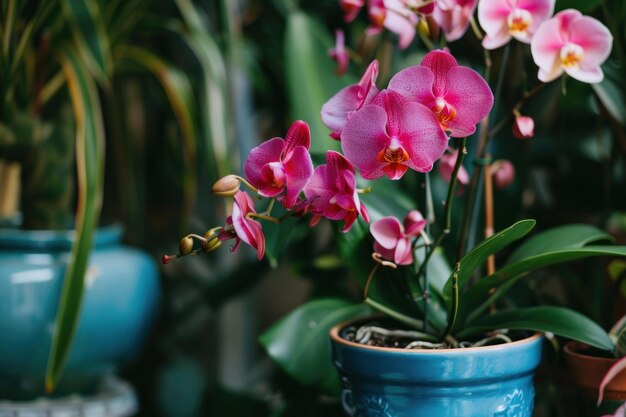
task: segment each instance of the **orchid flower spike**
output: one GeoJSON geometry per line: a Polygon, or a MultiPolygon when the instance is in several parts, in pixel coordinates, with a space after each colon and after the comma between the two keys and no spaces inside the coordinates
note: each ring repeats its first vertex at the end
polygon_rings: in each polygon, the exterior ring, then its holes
{"type": "Polygon", "coordinates": [[[531,50],[533,58],[539,68],[538,77],[540,81],[549,82],[557,78],[565,72],[573,78],[586,83],[600,83],[603,79],[604,75],[600,66],[608,57],[611,51],[613,38],[609,30],[600,21],[588,16],[584,16],[578,11],[574,9],[568,9],[558,13],[552,18],[544,22],[537,30],[531,42],[531,50]]]}
{"type": "MultiPolygon", "coordinates": [[[[237,238],[256,249],[258,260],[263,259],[265,248],[265,238],[262,229],[261,224],[248,216],[251,213],[256,213],[254,206],[254,202],[250,196],[244,191],[239,191],[235,194],[231,218],[232,224],[237,238]]],[[[237,244],[232,250],[236,250],[237,244]]]]}
{"type": "Polygon", "coordinates": [[[458,65],[454,57],[447,50],[436,50],[428,53],[419,66],[412,66],[397,73],[391,80],[388,89],[397,92],[409,100],[420,103],[431,109],[439,121],[441,128],[449,132],[451,137],[465,137],[474,133],[477,125],[489,112],[493,105],[493,95],[486,81],[475,71],[470,68],[458,65]]]}
{"type": "Polygon", "coordinates": [[[534,34],[541,24],[553,15],[555,0],[480,0],[478,7],[478,22],[486,34],[482,42],[483,47],[487,49],[495,49],[506,44],[513,38],[521,42],[529,44],[534,34]]]}
{"type": "Polygon", "coordinates": [[[321,119],[326,126],[333,131],[330,136],[340,141],[342,131],[347,121],[353,113],[372,100],[374,96],[378,93],[375,83],[378,73],[378,61],[374,60],[370,64],[358,83],[346,87],[342,89],[323,105],[321,112],[321,119]]]}
{"type": "Polygon", "coordinates": [[[468,28],[478,0],[436,0],[432,17],[443,31],[447,41],[451,42],[460,39],[466,32],[468,28]]]}
{"type": "Polygon", "coordinates": [[[374,251],[380,253],[382,257],[399,265],[408,265],[413,263],[412,239],[416,238],[425,229],[426,221],[419,211],[413,210],[405,218],[402,225],[396,217],[383,217],[372,224],[370,231],[375,240],[374,245],[374,251]]]}
{"type": "Polygon", "coordinates": [[[304,189],[305,196],[312,202],[308,207],[314,216],[312,224],[317,223],[322,216],[331,220],[344,220],[343,232],[347,232],[360,214],[366,222],[369,222],[369,216],[366,207],[360,202],[356,188],[356,180],[352,164],[343,156],[339,152],[329,151],[326,154],[326,164],[316,167],[311,179],[304,189]]]}
{"type": "Polygon", "coordinates": [[[394,91],[382,90],[373,101],[354,114],[347,122],[342,133],[342,147],[344,154],[361,172],[361,176],[366,179],[376,179],[385,175],[393,180],[400,179],[409,168],[418,172],[427,172],[431,170],[435,161],[439,159],[447,148],[448,138],[440,128],[437,118],[427,107],[419,103],[409,101],[394,91]]]}
{"type": "Polygon", "coordinates": [[[336,61],[338,65],[336,71],[336,75],[344,75],[348,67],[349,61],[349,56],[347,51],[345,48],[345,35],[342,29],[337,29],[335,32],[336,40],[335,47],[329,50],[328,53],[331,58],[336,61]]]}
{"type": "Polygon", "coordinates": [[[308,181],[313,172],[313,164],[309,153],[310,141],[310,132],[308,124],[302,121],[296,121],[291,125],[284,139],[278,137],[271,139],[252,149],[244,165],[244,171],[251,184],[257,188],[260,195],[267,197],[276,197],[287,191],[279,199],[286,209],[290,209],[297,202],[299,193],[308,181]]]}

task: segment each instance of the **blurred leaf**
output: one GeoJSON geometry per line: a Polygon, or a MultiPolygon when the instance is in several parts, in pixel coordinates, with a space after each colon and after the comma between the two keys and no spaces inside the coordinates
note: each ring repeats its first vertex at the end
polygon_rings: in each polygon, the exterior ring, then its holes
{"type": "Polygon", "coordinates": [[[66,49],[63,56],[63,68],[70,94],[76,122],[76,152],[78,187],[78,207],[76,215],[76,239],[72,246],[72,254],[66,271],[52,340],[52,344],[46,374],[46,389],[51,393],[61,376],[69,354],[78,322],[83,293],[85,272],[87,268],[94,230],[98,224],[102,199],[104,160],[104,130],[101,109],[96,85],[74,50],[66,49]]]}
{"type": "Polygon", "coordinates": [[[520,279],[528,273],[537,269],[564,262],[596,256],[626,256],[626,246],[593,246],[550,251],[526,258],[506,266],[490,276],[483,278],[463,295],[463,300],[466,304],[465,311],[470,312],[468,316],[468,322],[474,320],[487,310],[490,305],[500,298],[520,279]],[[490,295],[493,288],[497,289],[490,295]]]}
{"type": "Polygon", "coordinates": [[[228,100],[227,71],[224,57],[210,31],[207,23],[199,11],[190,0],[175,0],[186,26],[185,29],[175,28],[185,42],[191,49],[203,69],[202,90],[199,95],[200,103],[200,125],[203,133],[204,143],[206,150],[206,160],[214,162],[208,164],[210,169],[209,176],[213,178],[220,178],[232,172],[231,159],[237,154],[237,149],[229,145],[232,141],[229,127],[232,120],[228,113],[229,105],[228,100]]]}
{"type": "MultiPolygon", "coordinates": [[[[304,385],[310,386],[323,384],[329,391],[329,378],[333,378],[338,384],[339,378],[331,360],[331,347],[328,333],[333,326],[347,320],[363,316],[369,313],[370,309],[365,304],[356,304],[340,299],[328,298],[311,301],[297,308],[261,335],[260,341],[271,358],[289,375],[304,385]]],[[[331,388],[337,389],[338,385],[331,388]]]]}
{"type": "Polygon", "coordinates": [[[551,332],[557,335],[579,341],[604,350],[612,350],[614,346],[612,341],[604,330],[594,322],[581,314],[569,309],[558,307],[545,306],[541,307],[518,308],[495,313],[484,317],[469,327],[457,333],[457,337],[466,338],[496,329],[523,330],[528,330],[546,332],[551,332]]]}
{"type": "Polygon", "coordinates": [[[322,25],[301,11],[294,11],[289,14],[285,38],[285,52],[287,81],[292,119],[302,119],[309,123],[311,130],[311,152],[320,153],[330,149],[340,149],[339,143],[329,137],[330,130],[321,122],[320,111],[323,104],[342,88],[347,85],[346,78],[339,78],[334,75],[334,62],[327,56],[327,51],[332,45],[332,40],[322,25]]]}
{"type": "Polygon", "coordinates": [[[603,0],[556,0],[556,9],[557,11],[571,8],[576,9],[582,12],[588,12],[599,6],[603,0]]]}
{"type": "Polygon", "coordinates": [[[507,264],[511,264],[523,259],[542,254],[550,251],[584,247],[591,243],[603,240],[612,241],[612,236],[594,226],[583,224],[571,224],[552,228],[532,236],[519,246],[507,261],[507,264]]]}
{"type": "MultiPolygon", "coordinates": [[[[510,244],[526,235],[536,224],[535,220],[522,220],[488,238],[478,245],[461,259],[458,264],[458,286],[461,291],[464,285],[478,268],[485,262],[488,257],[496,253],[510,244]]],[[[452,276],[450,276],[444,287],[444,295],[449,302],[452,292],[452,276]]]]}
{"type": "Polygon", "coordinates": [[[181,219],[189,219],[194,206],[197,185],[196,172],[196,139],[194,127],[194,105],[192,88],[188,78],[182,71],[166,62],[158,56],[143,48],[127,45],[120,45],[115,50],[116,58],[129,60],[145,68],[157,78],[164,90],[174,113],[182,135],[186,167],[184,182],[184,198],[181,219]]]}
{"type": "Polygon", "coordinates": [[[109,40],[104,25],[100,2],[96,0],[61,0],[61,6],[73,33],[81,58],[88,66],[94,77],[101,82],[105,82],[112,72],[113,68],[112,58],[109,40]]]}
{"type": "Polygon", "coordinates": [[[591,84],[593,90],[602,104],[613,118],[624,126],[626,126],[626,100],[625,91],[620,69],[614,68],[608,64],[604,64],[603,69],[605,76],[601,83],[591,84]]]}

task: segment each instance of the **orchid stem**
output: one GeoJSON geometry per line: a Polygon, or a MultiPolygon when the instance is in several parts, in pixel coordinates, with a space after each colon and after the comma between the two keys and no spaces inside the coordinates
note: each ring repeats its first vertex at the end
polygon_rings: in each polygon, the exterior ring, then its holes
{"type": "Polygon", "coordinates": [[[440,337],[440,340],[445,340],[453,329],[457,318],[459,306],[459,299],[458,278],[458,274],[460,265],[457,263],[455,270],[452,276],[452,292],[451,309],[448,321],[448,325],[444,332],[440,337]]]}
{"type": "Polygon", "coordinates": [[[264,213],[264,214],[269,216],[273,208],[274,204],[276,200],[275,198],[272,198],[269,202],[268,206],[264,213]]]}
{"type": "Polygon", "coordinates": [[[272,222],[273,223],[278,224],[281,222],[280,219],[274,217],[259,213],[249,213],[245,216],[248,218],[256,218],[272,222]]]}
{"type": "MultiPolygon", "coordinates": [[[[432,201],[432,193],[429,173],[427,172],[424,179],[425,183],[426,205],[426,223],[425,228],[426,236],[428,236],[430,232],[430,225],[433,220],[434,222],[434,209],[432,201]]],[[[423,331],[428,332],[428,315],[429,293],[429,276],[427,267],[423,267],[424,282],[423,287],[423,331]]],[[[430,247],[429,243],[425,248],[425,259],[422,266],[427,265],[427,262],[430,258],[430,256],[434,250],[434,247],[430,247]]]]}
{"type": "Polygon", "coordinates": [[[379,268],[381,264],[380,263],[376,263],[374,267],[371,271],[367,279],[364,287],[363,294],[364,299],[367,299],[370,285],[373,280],[375,274],[379,268]]]}
{"type": "Polygon", "coordinates": [[[445,204],[444,227],[440,234],[439,234],[433,245],[424,245],[430,248],[425,258],[418,271],[417,276],[419,277],[425,269],[427,264],[435,250],[439,247],[445,238],[450,232],[451,227],[452,205],[453,199],[458,181],[458,175],[464,159],[467,153],[466,142],[467,144],[467,138],[463,138],[459,147],[459,153],[453,170],[445,204]]]}

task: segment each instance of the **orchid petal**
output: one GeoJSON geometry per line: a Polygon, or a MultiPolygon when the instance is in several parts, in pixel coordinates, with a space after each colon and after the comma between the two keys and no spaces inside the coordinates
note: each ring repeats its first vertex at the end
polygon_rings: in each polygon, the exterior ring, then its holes
{"type": "Polygon", "coordinates": [[[410,168],[420,172],[428,172],[432,167],[433,163],[441,157],[447,148],[448,142],[448,138],[441,129],[437,120],[432,111],[423,105],[418,103],[409,102],[400,109],[398,117],[402,127],[402,132],[401,141],[409,154],[410,158],[407,164],[410,168]]]}
{"type": "Polygon", "coordinates": [[[284,161],[284,167],[286,175],[286,194],[280,201],[286,209],[291,209],[297,201],[300,192],[308,182],[313,174],[313,164],[308,150],[303,146],[299,146],[293,150],[288,160],[284,161]]]}
{"type": "Polygon", "coordinates": [[[398,243],[398,240],[403,238],[404,227],[397,218],[390,216],[388,217],[384,217],[371,224],[370,231],[376,241],[383,247],[387,249],[394,249],[398,243]]]}
{"type": "Polygon", "coordinates": [[[446,101],[456,108],[457,112],[456,118],[447,123],[452,137],[463,137],[468,136],[475,131],[475,125],[478,123],[488,114],[492,107],[494,98],[490,88],[481,76],[475,71],[469,68],[459,66],[449,70],[447,77],[447,85],[448,93],[445,97],[446,101]]]}
{"type": "Polygon", "coordinates": [[[244,171],[247,178],[257,188],[264,186],[266,180],[263,174],[263,166],[272,162],[279,161],[284,145],[284,141],[280,138],[273,138],[252,149],[244,165],[244,171]]]}
{"type": "Polygon", "coordinates": [[[423,104],[432,102],[435,98],[433,95],[433,85],[435,78],[433,72],[429,67],[421,66],[412,66],[400,71],[390,80],[388,89],[396,92],[400,94],[410,101],[416,101],[423,104]]]}
{"type": "Polygon", "coordinates": [[[291,125],[287,132],[285,136],[285,142],[284,146],[283,155],[287,155],[295,148],[299,146],[304,147],[307,151],[310,147],[310,132],[309,125],[305,122],[301,120],[298,120],[291,125]]]}

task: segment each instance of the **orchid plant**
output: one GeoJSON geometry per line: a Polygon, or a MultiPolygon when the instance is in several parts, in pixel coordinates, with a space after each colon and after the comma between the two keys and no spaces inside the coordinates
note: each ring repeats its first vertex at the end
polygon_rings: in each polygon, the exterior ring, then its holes
{"type": "MultiPolygon", "coordinates": [[[[178,254],[163,256],[164,264],[180,257],[214,251],[226,241],[233,241],[232,252],[243,242],[255,249],[259,261],[265,256],[264,222],[279,224],[292,217],[307,217],[312,228],[325,218],[337,225],[339,252],[361,286],[364,304],[389,316],[410,328],[412,337],[432,346],[466,346],[465,340],[483,345],[497,329],[543,331],[578,340],[610,351],[615,344],[597,324],[577,312],[562,307],[538,306],[502,309],[497,305],[520,278],[537,269],[563,262],[595,256],[626,256],[626,247],[596,244],[612,237],[588,224],[563,226],[536,234],[512,251],[508,247],[530,233],[536,221],[522,220],[494,234],[493,225],[493,187],[508,187],[516,173],[511,161],[490,159],[490,142],[513,117],[513,137],[528,139],[534,135],[534,121],[520,111],[548,83],[566,74],[582,83],[599,83],[603,76],[601,65],[611,53],[612,35],[601,22],[572,9],[554,14],[555,0],[339,0],[346,22],[352,22],[366,6],[370,35],[386,29],[399,36],[399,48],[407,48],[418,34],[430,50],[419,64],[398,71],[383,89],[378,82],[379,61],[372,60],[359,81],[340,90],[321,107],[321,118],[342,151],[327,150],[324,163],[315,166],[309,150],[312,140],[307,122],[300,120],[293,123],[283,138],[272,138],[252,150],[244,163],[244,177],[232,174],[217,181],[212,190],[216,195],[233,198],[232,214],[223,223],[202,235],[192,234],[182,238],[178,254]],[[490,51],[515,40],[528,45],[537,69],[537,85],[523,94],[510,113],[495,121],[494,101],[499,100],[499,87],[492,91],[489,81],[491,66],[490,51]],[[471,26],[485,51],[485,75],[461,64],[444,44],[462,38],[471,26]],[[485,192],[485,240],[474,246],[468,238],[477,227],[477,194],[485,192]],[[408,176],[423,186],[413,193],[414,208],[399,203],[399,188],[394,184],[408,176]],[[449,183],[441,208],[433,200],[430,173],[437,164],[441,179],[449,183]],[[454,226],[458,231],[459,256],[456,262],[448,262],[441,247],[454,226]],[[452,208],[460,184],[467,195],[467,207],[461,224],[452,225],[452,208]],[[470,140],[476,140],[473,175],[464,166],[470,140]],[[506,248],[510,255],[498,270],[494,256],[506,248]],[[434,28],[443,34],[438,49],[432,45],[434,28]],[[381,191],[385,204],[373,197],[381,191]],[[394,213],[383,211],[393,205],[394,213]],[[477,7],[478,23],[473,18],[477,7]]],[[[297,341],[290,323],[331,314],[336,321],[361,312],[343,301],[323,301],[301,308],[261,338],[271,355],[289,371],[297,368],[282,348],[273,348],[277,339],[297,341]]],[[[343,31],[337,31],[337,46],[329,52],[338,64],[338,72],[345,72],[349,58],[343,31]]],[[[497,86],[501,86],[507,63],[503,58],[497,86]]],[[[323,321],[325,329],[334,323],[323,321]]],[[[509,339],[500,333],[496,339],[509,339]]]]}

